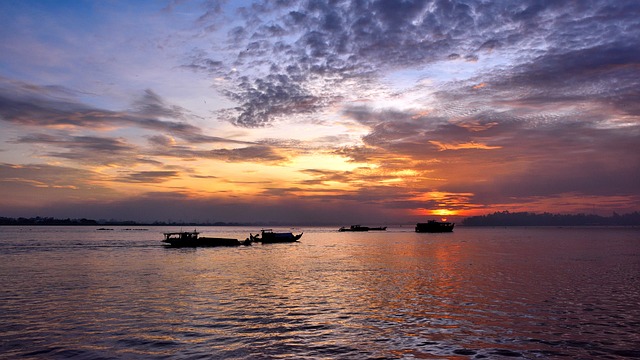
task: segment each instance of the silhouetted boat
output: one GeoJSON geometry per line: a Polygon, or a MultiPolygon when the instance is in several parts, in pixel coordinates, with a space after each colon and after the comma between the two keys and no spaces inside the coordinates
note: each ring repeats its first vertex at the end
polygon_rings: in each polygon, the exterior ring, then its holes
{"type": "Polygon", "coordinates": [[[199,232],[194,231],[188,232],[170,232],[164,233],[164,240],[162,240],[167,246],[174,247],[205,247],[228,246],[250,245],[252,240],[248,239],[241,241],[231,238],[205,237],[199,237],[199,232]]]}
{"type": "Polygon", "coordinates": [[[452,232],[455,224],[450,222],[439,222],[434,220],[430,220],[426,223],[417,223],[415,228],[415,232],[439,233],[442,232],[452,232]]]}
{"type": "Polygon", "coordinates": [[[337,231],[343,232],[347,231],[356,232],[377,231],[385,231],[387,227],[369,227],[358,225],[352,225],[348,228],[346,227],[342,227],[337,231]]]}
{"type": "Polygon", "coordinates": [[[250,234],[250,240],[252,241],[266,243],[278,243],[295,242],[299,240],[303,234],[302,233],[295,235],[290,232],[275,232],[270,229],[261,229],[261,235],[255,235],[250,234]]]}

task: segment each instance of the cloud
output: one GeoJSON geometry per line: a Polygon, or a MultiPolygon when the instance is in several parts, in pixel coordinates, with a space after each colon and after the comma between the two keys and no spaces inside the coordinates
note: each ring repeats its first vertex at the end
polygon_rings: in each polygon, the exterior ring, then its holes
{"type": "Polygon", "coordinates": [[[289,225],[332,225],[344,223],[345,219],[355,219],[387,224],[390,219],[404,219],[393,211],[380,207],[370,207],[364,209],[356,203],[335,201],[318,202],[311,199],[295,197],[287,197],[275,199],[265,197],[258,199],[237,199],[229,200],[207,197],[192,197],[179,191],[169,192],[153,192],[127,198],[109,201],[101,200],[88,200],[82,201],[69,199],[52,204],[44,202],[29,208],[20,206],[6,207],[5,203],[0,203],[0,210],[6,216],[33,216],[34,213],[43,216],[54,214],[59,217],[105,219],[144,221],[189,221],[276,223],[289,225]]]}
{"type": "Polygon", "coordinates": [[[512,68],[510,72],[490,81],[489,85],[492,91],[497,91],[495,97],[501,96],[507,102],[537,106],[543,106],[551,104],[572,104],[596,101],[618,109],[623,113],[636,116],[640,115],[640,109],[634,100],[640,91],[640,78],[637,74],[637,67],[640,62],[640,42],[636,40],[632,43],[618,44],[614,43],[559,53],[549,53],[538,57],[525,64],[512,68]],[[525,93],[516,89],[526,89],[525,93]]]}
{"type": "Polygon", "coordinates": [[[640,136],[640,125],[608,126],[605,118],[587,114],[581,116],[571,114],[550,122],[538,122],[524,121],[517,113],[487,114],[445,122],[440,118],[423,117],[418,121],[413,120],[413,111],[404,115],[396,113],[393,121],[387,121],[381,113],[360,108],[353,116],[372,127],[370,133],[363,138],[365,145],[340,149],[338,153],[359,162],[367,162],[379,165],[377,171],[407,169],[417,171],[416,183],[411,186],[424,192],[436,190],[458,193],[471,193],[471,204],[512,203],[526,200],[529,196],[556,197],[570,193],[574,196],[621,196],[639,193],[640,187],[635,180],[640,177],[640,162],[638,140],[640,136]],[[387,159],[403,159],[394,162],[387,159]]]}
{"type": "MultiPolygon", "coordinates": [[[[205,150],[183,145],[178,145],[173,138],[160,135],[151,136],[148,140],[152,148],[144,148],[130,144],[126,139],[91,136],[75,136],[60,134],[56,135],[36,133],[19,137],[10,142],[16,144],[34,144],[47,146],[41,150],[44,156],[70,160],[83,164],[96,165],[125,165],[129,167],[139,164],[162,166],[163,162],[154,160],[155,157],[190,159],[213,159],[231,162],[244,162],[275,163],[287,161],[288,157],[279,153],[274,147],[266,145],[259,145],[229,149],[215,149],[205,150]],[[44,150],[52,147],[60,150],[44,150]]],[[[171,171],[144,171],[127,175],[123,181],[136,182],[143,182],[149,177],[172,177],[178,174],[171,171]]]]}
{"type": "Polygon", "coordinates": [[[227,96],[243,104],[235,109],[238,115],[232,118],[231,122],[238,126],[251,127],[264,126],[277,117],[286,115],[313,112],[320,107],[320,99],[310,94],[298,83],[285,74],[273,74],[261,79],[257,79],[252,82],[247,78],[243,78],[238,86],[243,90],[239,92],[227,92],[227,96]]]}
{"type": "Polygon", "coordinates": [[[159,183],[164,182],[173,178],[177,178],[180,172],[176,171],[139,171],[126,174],[124,177],[118,179],[117,181],[139,183],[159,183]]]}
{"type": "Polygon", "coordinates": [[[491,157],[479,159],[486,172],[496,171],[497,176],[489,177],[491,181],[466,185],[464,180],[457,185],[453,181],[450,188],[455,189],[467,189],[482,196],[489,194],[495,198],[500,197],[503,202],[509,198],[522,198],[528,196],[552,196],[564,193],[578,193],[586,195],[613,196],[638,193],[640,187],[635,180],[640,176],[640,159],[636,154],[638,136],[640,135],[640,126],[621,128],[602,128],[580,122],[569,124],[555,124],[544,127],[519,130],[517,135],[504,139],[502,143],[507,154],[502,154],[500,158],[501,162],[498,166],[491,166],[491,157]],[[509,171],[502,171],[495,169],[503,165],[509,171]]]}
{"type": "Polygon", "coordinates": [[[251,146],[247,147],[234,149],[218,149],[209,151],[209,157],[212,158],[220,159],[231,162],[280,162],[286,160],[287,158],[277,153],[270,146],[251,146]]]}
{"type": "Polygon", "coordinates": [[[205,149],[195,148],[189,146],[177,145],[169,138],[161,137],[154,137],[149,140],[154,148],[147,151],[146,154],[152,156],[183,159],[214,159],[229,162],[247,162],[270,163],[279,163],[288,161],[288,156],[280,153],[275,147],[264,145],[258,145],[235,148],[205,149]]]}
{"type": "Polygon", "coordinates": [[[51,144],[71,148],[77,151],[95,151],[110,154],[121,152],[126,152],[134,150],[133,146],[126,144],[124,140],[111,138],[88,136],[76,136],[58,137],[46,134],[32,134],[30,135],[22,136],[12,142],[17,143],[26,143],[51,144]]]}
{"type": "Polygon", "coordinates": [[[28,144],[45,145],[45,149],[54,148],[63,150],[61,151],[45,150],[43,155],[50,157],[72,160],[82,163],[89,164],[98,164],[102,165],[123,164],[131,165],[136,162],[145,162],[144,158],[137,155],[138,151],[137,147],[130,144],[125,140],[120,138],[114,138],[90,136],[55,135],[39,133],[35,133],[29,135],[21,136],[9,142],[16,144],[28,144]]]}
{"type": "MultiPolygon", "coordinates": [[[[127,108],[116,109],[90,104],[87,99],[108,103],[94,94],[75,91],[86,77],[64,83],[55,81],[67,75],[39,77],[45,70],[29,75],[55,84],[47,87],[0,77],[0,120],[9,128],[2,138],[15,147],[2,153],[18,158],[26,148],[33,156],[80,166],[103,165],[130,166],[119,175],[129,188],[140,183],[165,182],[183,173],[197,179],[201,175],[175,164],[197,159],[239,163],[277,165],[276,171],[288,171],[294,181],[282,184],[264,183],[252,189],[281,210],[285,206],[274,198],[324,200],[338,205],[367,204],[383,215],[386,209],[471,208],[521,202],[544,204],[547,199],[613,199],[637,204],[638,153],[640,97],[640,30],[637,17],[640,5],[630,1],[596,0],[561,2],[530,0],[516,2],[456,1],[284,1],[241,2],[206,1],[188,26],[181,27],[197,7],[180,1],[171,2],[161,15],[179,15],[180,34],[166,35],[161,44],[171,60],[181,60],[167,67],[173,73],[187,70],[190,77],[199,76],[215,102],[212,120],[160,96],[177,90],[171,75],[145,82],[127,76],[127,84],[142,89],[127,108]],[[350,161],[350,171],[332,171],[320,167],[297,170],[296,155],[334,154],[350,161]],[[228,128],[220,119],[238,127],[236,136],[251,140],[211,136],[207,129],[228,128]],[[162,82],[176,89],[162,90],[162,82]]],[[[9,181],[12,186],[42,186],[37,182],[9,181]]],[[[170,189],[183,192],[179,197],[187,203],[187,189],[170,189]]],[[[309,203],[291,201],[306,212],[309,203]]],[[[69,194],[78,190],[56,183],[69,194]]],[[[144,196],[131,201],[141,208],[144,196]]],[[[119,75],[129,76],[128,62],[119,75]]],[[[163,34],[154,32],[152,43],[163,34]]]]}
{"type": "Polygon", "coordinates": [[[51,204],[54,206],[62,199],[79,202],[97,200],[105,201],[116,195],[115,191],[99,185],[97,180],[101,177],[93,171],[69,167],[41,164],[31,164],[19,165],[7,163],[0,163],[0,196],[3,200],[0,207],[5,213],[10,213],[13,207],[32,207],[36,204],[47,205],[51,204]]]}
{"type": "MultiPolygon", "coordinates": [[[[575,77],[585,88],[594,74],[600,78],[608,89],[614,89],[613,79],[628,79],[633,67],[613,74],[611,66],[630,65],[637,61],[637,47],[638,32],[636,20],[638,5],[630,2],[594,1],[560,3],[529,0],[515,3],[489,3],[480,1],[456,2],[436,0],[432,1],[365,1],[336,3],[328,1],[290,2],[256,2],[240,9],[245,21],[228,33],[228,42],[235,47],[223,49],[230,55],[231,63],[224,66],[204,55],[192,62],[191,66],[208,72],[217,71],[231,82],[221,93],[239,104],[226,118],[235,125],[246,127],[262,127],[288,115],[320,112],[339,99],[328,90],[347,86],[354,81],[364,84],[397,69],[422,67],[463,58],[469,61],[478,61],[496,51],[512,60],[514,67],[500,69],[498,76],[492,78],[493,89],[502,84],[508,87],[540,88],[553,89],[563,79],[575,77]],[[235,76],[229,69],[237,67],[244,76],[235,76]]],[[[638,89],[633,75],[618,95],[611,94],[610,101],[620,100],[633,114],[637,111],[629,95],[638,89]]],[[[554,95],[560,98],[562,90],[571,88],[574,83],[564,84],[554,95]]],[[[363,87],[352,89],[367,97],[363,87]]],[[[214,4],[212,10],[220,11],[220,4],[214,4]]]]}
{"type": "Polygon", "coordinates": [[[135,127],[172,135],[193,143],[223,143],[246,144],[246,142],[206,135],[197,127],[184,122],[162,120],[162,118],[183,119],[188,118],[188,112],[180,107],[168,105],[156,94],[150,90],[145,91],[144,95],[133,103],[134,109],[129,111],[113,111],[95,108],[76,101],[68,95],[74,91],[58,88],[44,87],[0,78],[0,120],[23,126],[35,127],[63,128],[68,127],[102,131],[118,127],[135,127]]]}
{"type": "Polygon", "coordinates": [[[498,149],[502,146],[492,146],[475,142],[475,141],[464,143],[445,143],[433,140],[428,142],[438,147],[439,151],[453,150],[476,149],[482,149],[487,150],[498,149]]]}
{"type": "Polygon", "coordinates": [[[163,118],[184,119],[187,110],[178,106],[173,106],[169,105],[157,94],[148,88],[142,97],[134,101],[133,105],[134,111],[144,116],[159,118],[163,118]]]}

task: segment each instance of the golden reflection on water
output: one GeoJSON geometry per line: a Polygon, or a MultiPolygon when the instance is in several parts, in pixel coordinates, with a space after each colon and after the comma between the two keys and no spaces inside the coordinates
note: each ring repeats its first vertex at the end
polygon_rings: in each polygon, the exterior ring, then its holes
{"type": "Polygon", "coordinates": [[[42,357],[165,357],[178,358],[207,357],[248,359],[261,357],[326,358],[467,358],[471,356],[544,357],[549,356],[634,355],[635,326],[640,316],[637,306],[639,298],[637,233],[621,233],[608,240],[605,250],[599,240],[607,231],[594,238],[593,231],[471,230],[462,228],[451,234],[417,234],[409,231],[355,234],[308,230],[300,243],[265,245],[237,248],[182,250],[152,246],[160,239],[136,240],[133,235],[126,240],[141,247],[93,246],[59,247],[61,239],[52,246],[1,248],[0,277],[1,350],[10,357],[29,356],[30,351],[38,351],[42,357]]]}

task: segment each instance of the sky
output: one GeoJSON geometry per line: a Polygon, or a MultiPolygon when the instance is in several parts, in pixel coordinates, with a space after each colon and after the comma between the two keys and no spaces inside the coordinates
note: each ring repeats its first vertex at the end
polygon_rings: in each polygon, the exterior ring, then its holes
{"type": "Polygon", "coordinates": [[[512,1],[459,0],[407,1],[305,1],[285,0],[263,1],[54,1],[2,0],[0,10],[0,217],[39,216],[147,221],[277,222],[291,224],[396,224],[444,218],[453,219],[502,211],[613,214],[640,210],[640,2],[634,0],[512,1]]]}

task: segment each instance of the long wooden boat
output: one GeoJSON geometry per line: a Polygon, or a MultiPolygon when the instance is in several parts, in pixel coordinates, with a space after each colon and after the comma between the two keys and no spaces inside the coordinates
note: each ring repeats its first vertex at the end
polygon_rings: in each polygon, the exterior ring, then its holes
{"type": "Polygon", "coordinates": [[[228,246],[250,245],[252,240],[248,239],[242,241],[231,238],[207,237],[199,237],[199,232],[195,231],[187,232],[170,232],[164,233],[164,240],[161,241],[167,246],[172,247],[205,247],[228,246]]]}
{"type": "Polygon", "coordinates": [[[384,231],[388,228],[386,226],[384,227],[370,227],[358,225],[352,225],[348,228],[346,227],[342,227],[337,231],[344,232],[348,232],[346,231],[352,232],[356,232],[377,231],[384,231]]]}
{"type": "Polygon", "coordinates": [[[426,223],[417,223],[415,228],[415,232],[437,233],[448,232],[452,232],[455,224],[450,222],[439,222],[434,220],[430,220],[426,223]]]}
{"type": "Polygon", "coordinates": [[[295,235],[290,232],[275,232],[271,229],[262,229],[260,234],[254,235],[250,234],[250,240],[255,242],[270,243],[279,243],[296,242],[302,237],[303,233],[295,235]]]}

